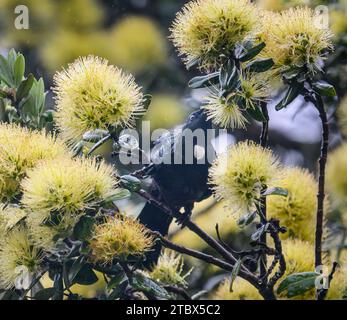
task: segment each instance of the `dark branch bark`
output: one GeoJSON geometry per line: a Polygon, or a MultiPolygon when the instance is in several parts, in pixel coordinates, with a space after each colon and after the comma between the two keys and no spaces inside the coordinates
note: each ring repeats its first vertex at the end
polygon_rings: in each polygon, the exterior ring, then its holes
{"type": "MultiPolygon", "coordinates": [[[[185,225],[187,228],[199,236],[203,240],[212,248],[217,252],[227,261],[232,264],[233,264],[238,260],[229,252],[216,240],[209,235],[199,227],[193,222],[189,220],[185,225]]],[[[137,193],[143,197],[151,203],[159,207],[168,215],[175,218],[179,218],[180,214],[174,212],[167,206],[151,196],[149,193],[141,189],[137,193]]],[[[242,269],[250,274],[249,270],[246,269],[245,266],[242,266],[242,269]]]]}
{"type": "MultiPolygon", "coordinates": [[[[265,148],[268,146],[269,124],[269,117],[267,107],[267,103],[265,102],[261,102],[261,110],[264,116],[265,120],[262,125],[262,129],[260,138],[260,142],[261,147],[265,148]]],[[[260,277],[263,281],[267,282],[267,256],[268,255],[264,254],[261,256],[260,271],[260,277]]],[[[262,196],[260,200],[261,205],[260,206],[259,210],[261,214],[262,223],[266,223],[267,215],[266,201],[266,197],[262,196]]],[[[267,237],[265,232],[261,237],[260,241],[266,245],[267,240],[266,237],[267,237]]]]}
{"type": "Polygon", "coordinates": [[[319,182],[317,198],[316,230],[315,239],[315,266],[317,267],[322,265],[322,246],[323,226],[324,210],[325,188],[325,172],[328,154],[329,138],[329,127],[326,112],[324,108],[324,104],[322,98],[318,95],[316,95],[315,104],[320,116],[322,124],[322,139],[321,152],[319,162],[319,182]]]}
{"type": "MultiPolygon", "coordinates": [[[[234,266],[224,261],[207,254],[191,249],[175,244],[164,237],[157,233],[153,233],[158,237],[159,237],[162,243],[165,247],[180,253],[185,254],[203,261],[217,266],[225,270],[229,271],[233,271],[234,266]]],[[[259,284],[257,278],[251,274],[240,270],[239,275],[242,278],[248,281],[257,288],[259,289],[259,284]]]]}

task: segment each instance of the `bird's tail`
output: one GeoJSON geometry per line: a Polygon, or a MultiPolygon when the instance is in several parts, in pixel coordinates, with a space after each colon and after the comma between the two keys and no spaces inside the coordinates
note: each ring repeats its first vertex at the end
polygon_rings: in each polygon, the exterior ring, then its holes
{"type": "MultiPolygon", "coordinates": [[[[150,203],[146,203],[146,204],[138,217],[139,222],[146,226],[150,230],[158,232],[164,236],[168,235],[169,228],[172,221],[172,218],[168,216],[162,210],[156,206],[150,203]]],[[[161,250],[162,246],[160,242],[156,242],[153,247],[151,251],[146,254],[146,258],[143,264],[145,268],[149,269],[157,263],[161,250]]]]}

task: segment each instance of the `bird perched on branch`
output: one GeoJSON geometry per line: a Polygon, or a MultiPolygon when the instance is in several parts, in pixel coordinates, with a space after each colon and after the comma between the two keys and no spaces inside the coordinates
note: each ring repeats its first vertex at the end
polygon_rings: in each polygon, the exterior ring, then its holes
{"type": "MultiPolygon", "coordinates": [[[[195,202],[201,201],[207,198],[211,195],[211,191],[208,186],[208,174],[211,163],[215,157],[215,153],[208,130],[212,128],[212,123],[207,118],[203,111],[199,110],[191,114],[185,123],[177,128],[170,131],[159,138],[155,145],[151,154],[151,164],[145,170],[147,175],[152,178],[151,191],[151,195],[162,202],[173,211],[182,213],[182,218],[179,222],[184,226],[184,222],[190,217],[195,202]]],[[[139,221],[151,230],[159,232],[164,236],[168,234],[169,229],[172,219],[159,208],[151,203],[147,203],[138,217],[139,221]]],[[[149,268],[156,263],[160,253],[161,247],[160,243],[156,243],[153,250],[149,253],[145,262],[145,267],[149,268]]]]}

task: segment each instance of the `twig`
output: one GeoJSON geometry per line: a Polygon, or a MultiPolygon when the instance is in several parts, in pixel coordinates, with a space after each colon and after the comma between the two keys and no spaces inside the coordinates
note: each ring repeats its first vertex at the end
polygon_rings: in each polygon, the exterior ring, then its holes
{"type": "Polygon", "coordinates": [[[315,104],[320,116],[322,124],[322,139],[321,152],[319,162],[319,188],[317,196],[317,219],[316,224],[315,247],[315,266],[318,267],[322,265],[322,244],[323,226],[324,210],[325,188],[325,170],[327,161],[329,141],[329,128],[326,111],[325,112],[323,100],[320,95],[316,95],[315,104]]]}
{"type": "MultiPolygon", "coordinates": [[[[328,277],[328,281],[329,287],[330,289],[330,285],[333,279],[335,273],[339,265],[336,261],[335,263],[334,261],[332,269],[328,277]]],[[[318,300],[324,300],[327,294],[329,289],[323,289],[319,291],[318,292],[318,300]]]]}
{"type": "MultiPolygon", "coordinates": [[[[152,234],[154,234],[159,238],[164,246],[170,249],[180,253],[185,254],[198,259],[217,266],[225,270],[229,271],[233,271],[234,267],[233,265],[207,254],[191,249],[175,244],[156,232],[152,234]]],[[[250,273],[247,273],[240,269],[239,276],[248,281],[252,284],[257,288],[259,288],[258,280],[255,276],[250,273]]]]}
{"type": "Polygon", "coordinates": [[[89,151],[88,154],[88,156],[92,155],[94,151],[95,151],[105,143],[112,138],[112,135],[110,134],[106,136],[100,140],[95,144],[93,146],[89,151]]]}
{"type": "MultiPolygon", "coordinates": [[[[228,251],[216,240],[209,235],[194,223],[190,220],[186,222],[185,226],[190,230],[196,234],[203,240],[212,248],[218,252],[224,259],[232,264],[236,263],[237,259],[228,251]]],[[[175,218],[179,218],[180,214],[171,210],[171,209],[161,202],[153,197],[153,196],[146,191],[141,189],[136,192],[146,199],[146,200],[160,208],[164,213],[171,217],[175,218]]],[[[249,269],[248,271],[244,265],[243,267],[244,271],[250,273],[249,269]]]]}
{"type": "MultiPolygon", "coordinates": [[[[269,117],[267,108],[267,104],[264,100],[260,104],[261,110],[265,120],[262,124],[262,129],[259,143],[261,147],[265,148],[268,146],[269,126],[269,117]]],[[[262,224],[267,223],[267,215],[266,200],[266,196],[261,196],[260,201],[260,205],[258,211],[260,215],[262,224]]],[[[260,277],[266,284],[267,280],[267,275],[268,273],[266,269],[267,267],[267,256],[268,255],[264,254],[260,256],[261,261],[260,262],[260,277]]],[[[267,239],[266,238],[266,232],[261,236],[260,241],[266,246],[267,239]]],[[[263,190],[265,190],[267,186],[263,186],[263,190]]]]}
{"type": "Polygon", "coordinates": [[[279,221],[277,220],[271,220],[270,223],[270,234],[273,239],[275,247],[277,253],[276,254],[274,264],[276,261],[276,264],[275,264],[268,269],[269,275],[272,273],[272,269],[279,263],[279,269],[269,281],[268,283],[268,287],[273,290],[274,287],[278,280],[285,274],[286,268],[286,263],[282,248],[282,244],[279,235],[279,233],[284,233],[285,229],[281,227],[280,228],[279,221]]]}

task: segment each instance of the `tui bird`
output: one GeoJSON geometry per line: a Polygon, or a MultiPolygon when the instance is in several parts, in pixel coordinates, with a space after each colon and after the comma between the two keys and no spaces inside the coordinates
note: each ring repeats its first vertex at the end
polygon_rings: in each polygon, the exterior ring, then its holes
{"type": "MultiPolygon", "coordinates": [[[[173,211],[182,213],[182,218],[180,222],[184,227],[184,223],[190,216],[195,202],[201,201],[207,198],[211,195],[211,191],[208,186],[208,172],[212,161],[215,156],[215,152],[207,133],[208,129],[212,129],[212,125],[211,121],[207,119],[205,114],[201,109],[191,114],[185,123],[177,128],[161,136],[156,142],[151,155],[151,164],[145,169],[147,174],[152,178],[151,190],[150,191],[153,196],[163,202],[173,211]],[[201,134],[198,138],[187,138],[190,131],[201,134]],[[181,159],[180,163],[175,163],[174,159],[181,159]]],[[[158,207],[150,203],[147,203],[138,217],[139,221],[151,230],[159,232],[164,236],[168,234],[169,228],[172,222],[172,218],[163,213],[158,207]]],[[[150,268],[157,262],[161,249],[161,243],[156,243],[152,251],[148,254],[144,263],[144,267],[150,268]]]]}

